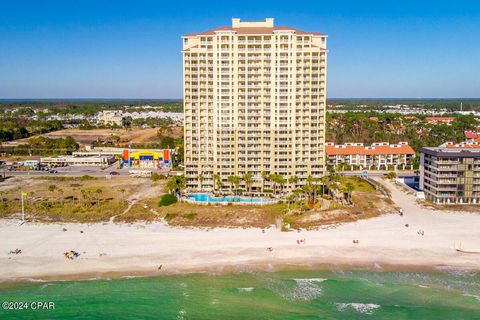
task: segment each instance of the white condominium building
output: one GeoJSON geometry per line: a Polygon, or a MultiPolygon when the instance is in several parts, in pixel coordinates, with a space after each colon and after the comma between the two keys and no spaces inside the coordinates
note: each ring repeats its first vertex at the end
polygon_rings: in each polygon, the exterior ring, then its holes
{"type": "Polygon", "coordinates": [[[366,146],[362,143],[347,143],[340,145],[336,145],[328,141],[326,145],[327,165],[335,167],[340,164],[344,164],[352,168],[356,167],[380,170],[399,169],[413,169],[413,161],[415,157],[415,152],[407,142],[400,142],[397,144],[391,144],[387,142],[382,142],[374,143],[370,146],[366,146]]]}
{"type": "Polygon", "coordinates": [[[218,189],[216,176],[220,178],[225,189],[229,187],[228,176],[242,176],[247,173],[253,175],[252,190],[259,190],[264,187],[271,187],[266,176],[276,174],[288,179],[294,176],[298,178],[297,186],[303,184],[308,176],[319,178],[325,173],[326,65],[327,61],[326,35],[316,32],[307,32],[286,26],[274,26],[274,19],[257,22],[245,22],[232,18],[232,27],[221,27],[204,32],[184,35],[183,39],[185,170],[188,188],[218,189]]]}

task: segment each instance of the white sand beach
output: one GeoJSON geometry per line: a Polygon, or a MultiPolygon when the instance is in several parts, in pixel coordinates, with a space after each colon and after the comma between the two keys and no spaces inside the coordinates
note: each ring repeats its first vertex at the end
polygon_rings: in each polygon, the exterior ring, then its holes
{"type": "Polygon", "coordinates": [[[90,278],[117,275],[166,274],[188,272],[220,272],[228,270],[247,270],[254,269],[275,270],[282,267],[314,267],[320,265],[332,265],[373,267],[380,268],[390,265],[413,267],[453,266],[480,269],[480,254],[469,254],[455,251],[453,243],[461,243],[464,250],[480,251],[480,213],[457,213],[425,209],[416,204],[414,197],[389,184],[393,199],[404,211],[404,215],[388,214],[379,217],[315,231],[283,232],[272,227],[263,233],[261,229],[190,229],[172,228],[160,223],[127,225],[109,223],[89,225],[75,224],[37,224],[27,223],[19,227],[15,221],[0,220],[0,281],[34,279],[90,278]],[[81,254],[74,260],[66,259],[62,253],[73,249],[81,254]],[[18,255],[7,254],[18,247],[23,252],[18,255]],[[298,239],[305,239],[305,243],[297,244],[298,239]],[[352,240],[359,240],[359,244],[353,244],[352,240]],[[419,234],[418,230],[424,230],[424,235],[419,234]]]}

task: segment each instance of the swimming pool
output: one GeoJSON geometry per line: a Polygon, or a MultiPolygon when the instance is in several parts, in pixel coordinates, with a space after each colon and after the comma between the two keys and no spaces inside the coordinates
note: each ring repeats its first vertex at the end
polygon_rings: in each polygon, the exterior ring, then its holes
{"type": "Polygon", "coordinates": [[[246,204],[264,204],[271,203],[272,201],[264,198],[246,197],[238,196],[234,196],[214,197],[209,194],[205,193],[195,193],[187,196],[187,198],[196,202],[203,203],[228,203],[230,202],[246,204]]]}

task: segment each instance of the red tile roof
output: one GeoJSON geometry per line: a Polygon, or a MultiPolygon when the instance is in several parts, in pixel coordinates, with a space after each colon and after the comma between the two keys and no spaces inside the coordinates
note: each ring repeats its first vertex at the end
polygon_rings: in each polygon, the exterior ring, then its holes
{"type": "Polygon", "coordinates": [[[480,133],[478,132],[468,131],[466,131],[464,132],[465,138],[470,139],[475,139],[480,138],[480,133]]]}
{"type": "Polygon", "coordinates": [[[218,31],[234,31],[238,34],[272,34],[276,31],[285,30],[291,30],[300,35],[312,35],[325,36],[327,35],[322,33],[316,32],[308,32],[287,26],[280,26],[271,28],[265,27],[248,27],[234,28],[226,26],[220,27],[203,32],[197,33],[190,33],[183,36],[186,37],[190,37],[206,35],[214,35],[218,31]]]}
{"type": "Polygon", "coordinates": [[[369,146],[371,147],[361,146],[351,146],[347,145],[342,147],[336,147],[333,145],[326,145],[326,152],[328,156],[333,155],[347,155],[351,154],[356,155],[377,155],[400,154],[415,154],[414,150],[407,144],[398,145],[390,144],[391,145],[369,146]]]}
{"type": "Polygon", "coordinates": [[[461,143],[459,144],[447,144],[446,147],[449,148],[480,148],[480,144],[475,144],[461,143]]]}
{"type": "Polygon", "coordinates": [[[455,120],[455,117],[427,117],[426,120],[428,122],[450,122],[455,120]]]}

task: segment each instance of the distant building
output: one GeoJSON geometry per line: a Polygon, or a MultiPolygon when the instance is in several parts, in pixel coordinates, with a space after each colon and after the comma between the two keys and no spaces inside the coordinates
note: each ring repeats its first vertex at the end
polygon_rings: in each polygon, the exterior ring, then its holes
{"type": "Polygon", "coordinates": [[[432,124],[450,124],[457,119],[454,117],[427,117],[426,119],[427,123],[432,124]]]}
{"type": "Polygon", "coordinates": [[[145,169],[171,169],[172,165],[172,154],[175,150],[166,149],[160,150],[147,150],[131,151],[124,149],[122,156],[122,165],[129,167],[133,167],[145,169]]]}
{"type": "Polygon", "coordinates": [[[420,148],[420,189],[424,191],[426,199],[439,204],[480,204],[480,145],[463,143],[461,144],[447,144],[443,146],[434,148],[420,148]]]}
{"type": "Polygon", "coordinates": [[[470,143],[477,142],[475,143],[480,143],[480,132],[478,131],[464,131],[464,134],[466,142],[470,143]]]}
{"type": "Polygon", "coordinates": [[[381,170],[381,169],[388,170],[388,168],[392,166],[396,169],[405,169],[412,168],[412,163],[415,156],[415,152],[407,142],[401,142],[397,144],[390,144],[387,142],[382,142],[380,143],[375,143],[370,146],[366,146],[362,143],[346,143],[342,145],[336,145],[333,143],[326,143],[327,164],[331,166],[335,166],[339,164],[345,164],[351,166],[358,166],[362,168],[374,169],[381,170]]]}
{"type": "Polygon", "coordinates": [[[104,110],[98,114],[98,116],[97,121],[100,123],[108,125],[108,124],[113,125],[122,126],[123,122],[123,114],[121,110],[104,110]]]}
{"type": "Polygon", "coordinates": [[[42,157],[40,161],[43,165],[44,164],[55,167],[58,166],[94,166],[107,167],[115,162],[115,156],[76,156],[64,155],[66,156],[50,157],[42,157]]]}
{"type": "Polygon", "coordinates": [[[89,147],[84,151],[78,151],[71,153],[75,157],[108,156],[113,157],[121,161],[119,164],[123,167],[139,168],[146,169],[161,169],[170,170],[173,166],[173,161],[176,154],[176,149],[130,149],[111,147],[105,147],[93,148],[89,147]]]}
{"type": "Polygon", "coordinates": [[[30,159],[23,161],[23,166],[27,167],[31,167],[33,169],[38,168],[40,164],[40,157],[31,157],[30,159]]]}

